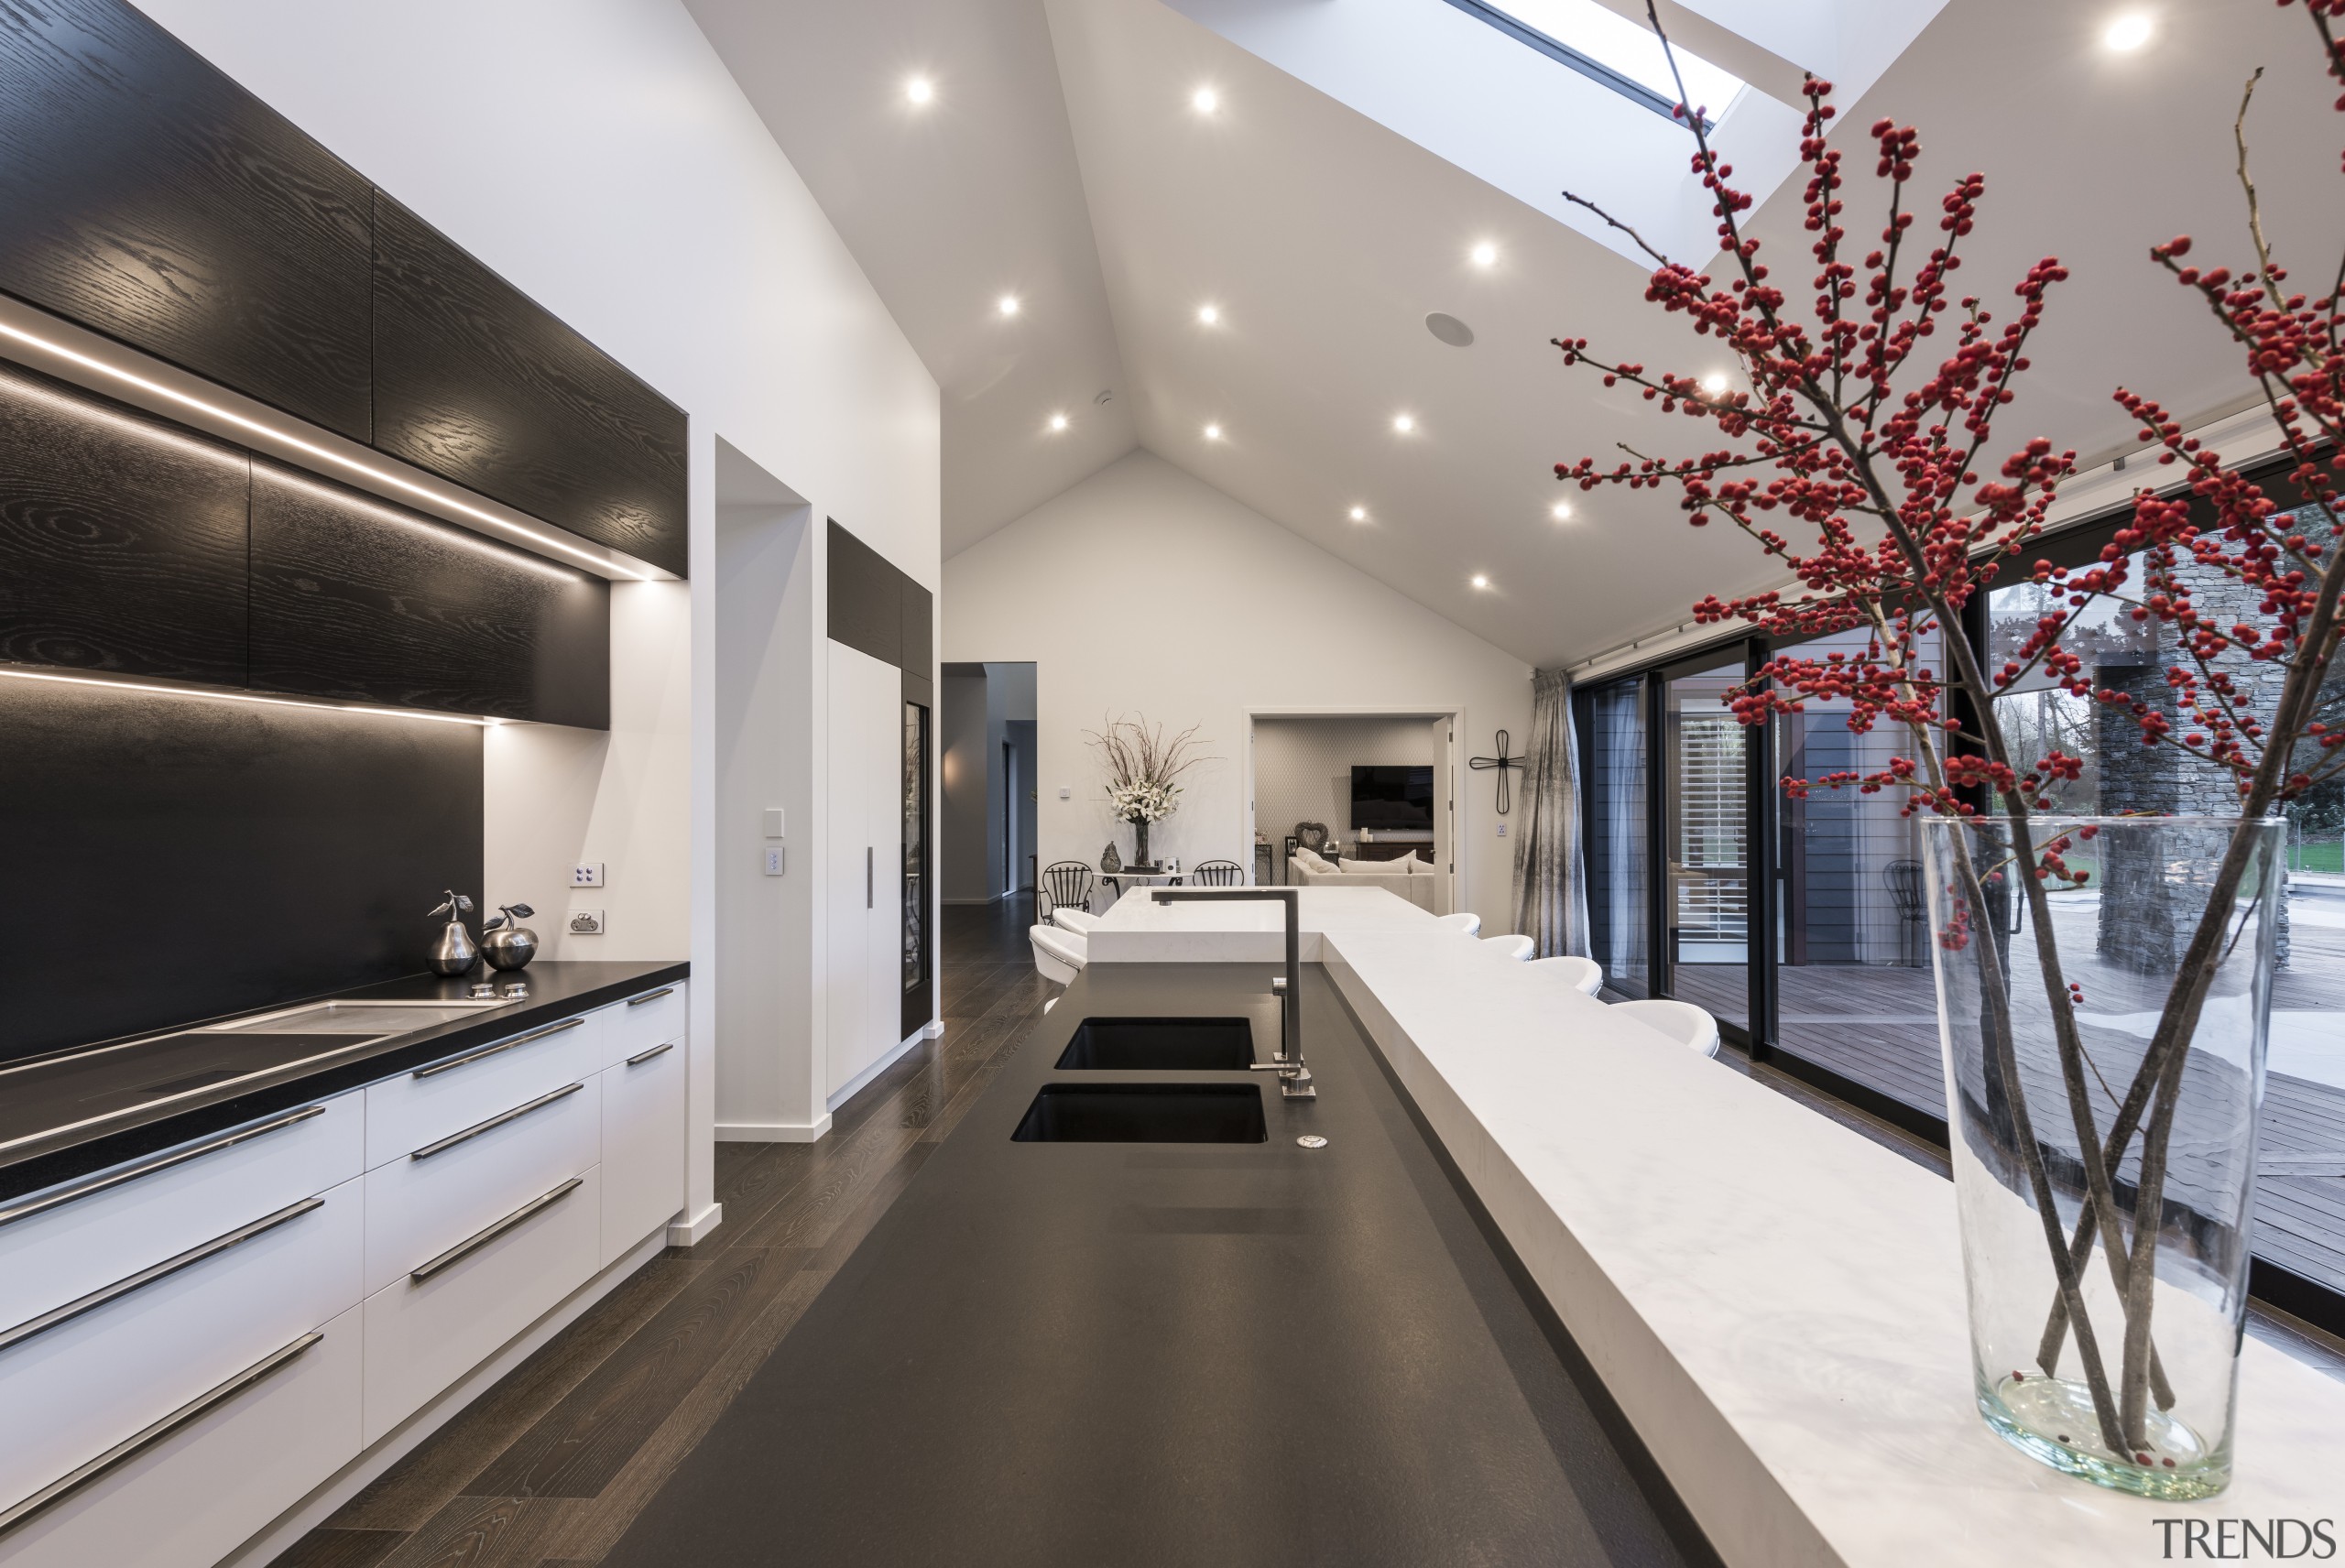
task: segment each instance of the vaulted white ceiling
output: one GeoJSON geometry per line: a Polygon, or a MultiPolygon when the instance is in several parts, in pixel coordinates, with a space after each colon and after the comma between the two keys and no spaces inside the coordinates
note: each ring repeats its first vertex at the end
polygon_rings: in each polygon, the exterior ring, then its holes
{"type": "MultiPolygon", "coordinates": [[[[1554,521],[1554,462],[1617,449],[1698,450],[1705,430],[1562,366],[1549,338],[1581,334],[1624,357],[1697,373],[1718,367],[1715,346],[1643,304],[1639,266],[1157,0],[688,0],[695,15],[941,384],[944,416],[944,552],[950,557],[1139,443],[1531,663],[1560,664],[1681,619],[1692,598],[1758,585],[1771,574],[1732,537],[1687,528],[1665,495],[1570,492],[1574,517],[1554,521]],[[1440,310],[1471,326],[1471,347],[1446,346],[1423,323],[1440,310]],[[925,106],[905,95],[914,75],[934,83],[925,106]],[[1468,251],[1487,241],[1499,260],[1478,268],[1468,251]],[[1203,85],[1218,100],[1210,116],[1192,105],[1203,85]]],[[[2249,129],[2268,216],[2280,248],[2314,267],[2345,245],[2336,167],[2345,118],[2331,113],[2301,13],[2258,0],[2147,0],[2156,28],[2146,49],[2115,55],[2099,38],[2121,5],[1950,0],[1841,118],[1857,128],[1883,114],[1921,127],[1925,187],[1981,169],[1989,193],[1959,284],[1995,304],[2038,256],[2068,264],[2023,396],[2000,426],[2013,442],[2038,432],[2098,461],[2133,444],[2109,391],[2123,382],[2192,415],[2227,411],[2246,389],[2222,338],[2143,257],[2151,242],[2189,231],[2226,260],[2242,250],[2230,126],[2248,72],[2270,65],[2249,129]]],[[[1687,0],[1689,41],[1774,91],[1804,46],[1794,32],[1736,49],[1737,0],[1687,0]]],[[[1805,277],[1796,177],[1760,207],[1755,226],[1785,276],[1805,277]]],[[[1271,12],[1302,0],[1216,0],[1223,10],[1271,12]]],[[[1860,191],[1852,227],[1878,225],[1860,191]]],[[[1310,0],[1322,17],[1355,0],[1310,0]]]]}

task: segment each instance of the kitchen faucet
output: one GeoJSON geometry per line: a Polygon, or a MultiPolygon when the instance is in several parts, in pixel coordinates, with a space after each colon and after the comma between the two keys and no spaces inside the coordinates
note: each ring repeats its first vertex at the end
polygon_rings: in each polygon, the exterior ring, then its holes
{"type": "Polygon", "coordinates": [[[1249,1063],[1253,1070],[1276,1072],[1280,1075],[1282,1096],[1291,1099],[1316,1099],[1315,1083],[1304,1063],[1300,1029],[1299,889],[1286,888],[1234,888],[1151,889],[1152,900],[1160,904],[1179,901],[1280,901],[1283,906],[1286,975],[1272,985],[1282,996],[1282,1037],[1279,1052],[1270,1063],[1249,1063]]]}

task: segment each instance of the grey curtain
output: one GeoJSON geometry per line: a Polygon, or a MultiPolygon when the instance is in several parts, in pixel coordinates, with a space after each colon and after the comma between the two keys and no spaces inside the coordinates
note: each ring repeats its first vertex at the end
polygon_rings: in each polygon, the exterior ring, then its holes
{"type": "Polygon", "coordinates": [[[1523,760],[1524,774],[1515,830],[1515,931],[1532,938],[1538,956],[1590,955],[1585,865],[1582,838],[1576,738],[1570,713],[1570,682],[1563,670],[1548,670],[1535,675],[1532,735],[1523,760]]]}

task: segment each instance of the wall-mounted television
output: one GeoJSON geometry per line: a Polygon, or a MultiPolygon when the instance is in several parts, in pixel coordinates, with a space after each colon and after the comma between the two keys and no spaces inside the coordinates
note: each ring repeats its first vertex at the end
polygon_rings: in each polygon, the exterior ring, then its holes
{"type": "Polygon", "coordinates": [[[1351,769],[1351,827],[1356,831],[1384,832],[1430,832],[1434,826],[1434,770],[1432,766],[1354,766],[1351,769]]]}

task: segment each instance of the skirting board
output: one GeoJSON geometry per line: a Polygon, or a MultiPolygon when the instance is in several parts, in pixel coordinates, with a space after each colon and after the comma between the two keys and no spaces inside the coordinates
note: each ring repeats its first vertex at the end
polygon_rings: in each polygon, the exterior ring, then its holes
{"type": "Polygon", "coordinates": [[[532,1325],[292,1507],[221,1562],[217,1568],[264,1568],[388,1469],[667,1247],[668,1227],[662,1226],[590,1279],[532,1325]]]}
{"type": "Polygon", "coordinates": [[[855,1094],[890,1067],[904,1054],[927,1037],[923,1029],[905,1038],[895,1047],[886,1051],[843,1086],[832,1093],[828,1098],[829,1110],[834,1111],[855,1094]]]}
{"type": "Polygon", "coordinates": [[[811,1142],[818,1140],[829,1131],[832,1124],[832,1115],[827,1110],[812,1123],[716,1123],[713,1130],[717,1142],[811,1142]]]}
{"type": "Polygon", "coordinates": [[[698,1214],[687,1219],[671,1221],[666,1232],[667,1244],[671,1247],[692,1247],[703,1239],[722,1224],[722,1204],[711,1202],[698,1214]]]}

